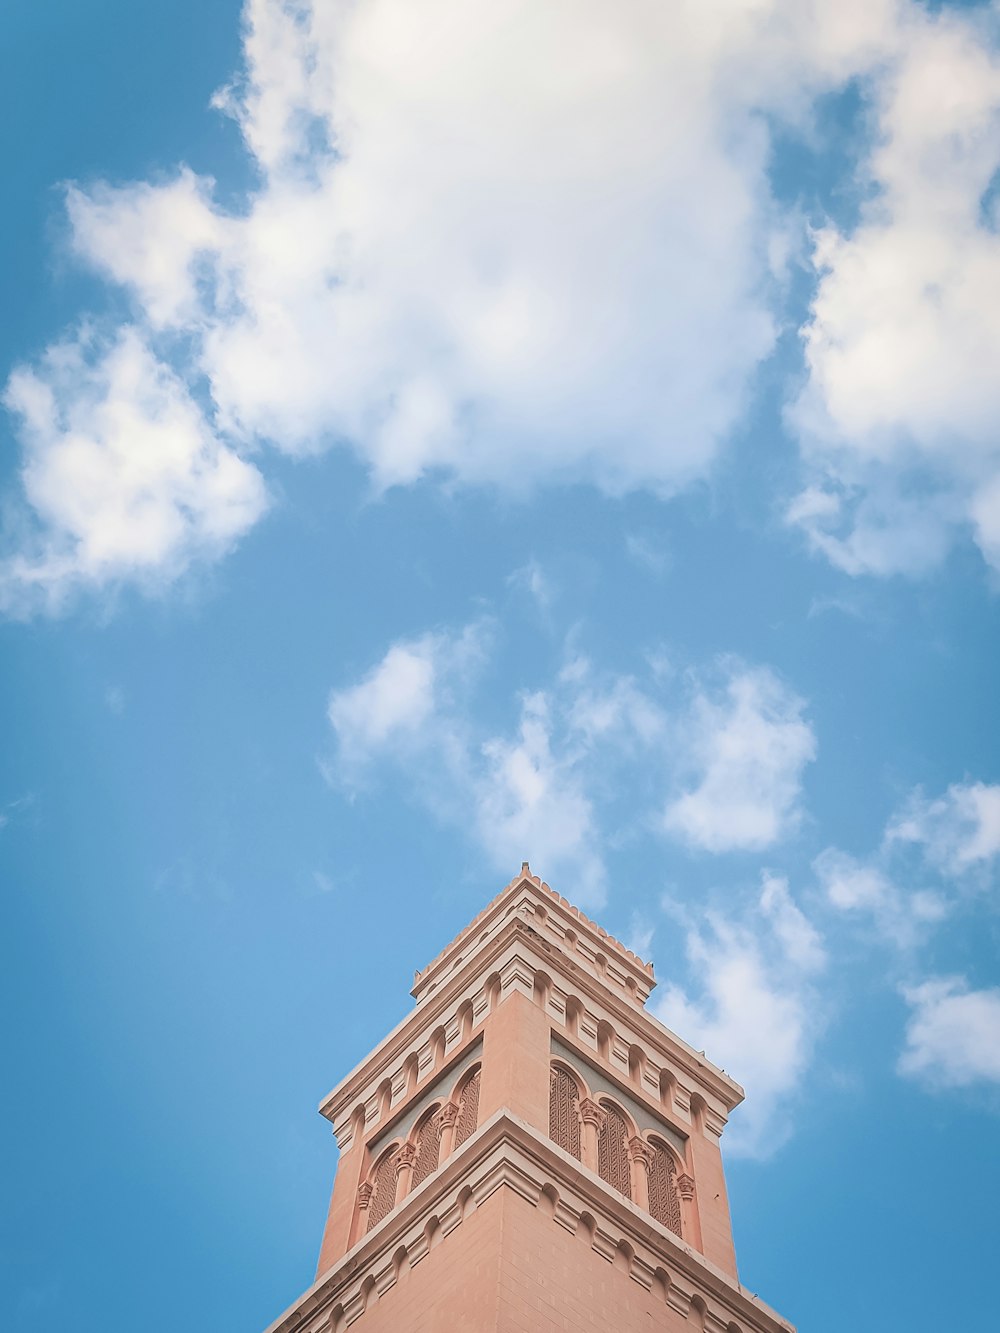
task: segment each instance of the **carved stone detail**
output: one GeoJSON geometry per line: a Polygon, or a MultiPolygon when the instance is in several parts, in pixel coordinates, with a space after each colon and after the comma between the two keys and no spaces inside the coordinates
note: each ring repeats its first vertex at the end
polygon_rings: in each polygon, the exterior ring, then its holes
{"type": "Polygon", "coordinates": [[[581,1119],[584,1124],[595,1126],[599,1131],[603,1129],[607,1122],[607,1113],[597,1102],[590,1098],[582,1098],[578,1105],[579,1112],[581,1119]]]}
{"type": "Polygon", "coordinates": [[[652,1147],[641,1138],[634,1135],[628,1142],[628,1154],[631,1162],[639,1165],[648,1173],[652,1165],[654,1151],[652,1147]]]}
{"type": "Polygon", "coordinates": [[[374,1187],[372,1183],[368,1182],[362,1182],[359,1187],[358,1192],[358,1202],[360,1210],[367,1210],[372,1198],[374,1191],[374,1187]]]}
{"type": "Polygon", "coordinates": [[[682,1199],[689,1201],[694,1197],[695,1182],[690,1175],[684,1173],[676,1178],[677,1189],[682,1199]]]}
{"type": "Polygon", "coordinates": [[[394,1165],[397,1177],[402,1170],[412,1168],[416,1159],[417,1153],[417,1146],[413,1143],[404,1143],[399,1149],[395,1157],[394,1165]]]}
{"type": "Polygon", "coordinates": [[[449,1101],[441,1106],[435,1114],[435,1118],[438,1124],[442,1129],[454,1126],[458,1119],[461,1109],[460,1104],[449,1101]]]}

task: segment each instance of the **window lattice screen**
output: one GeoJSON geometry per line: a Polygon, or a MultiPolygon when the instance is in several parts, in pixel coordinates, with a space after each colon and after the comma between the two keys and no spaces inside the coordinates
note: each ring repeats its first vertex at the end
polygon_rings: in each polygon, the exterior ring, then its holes
{"type": "Polygon", "coordinates": [[[607,1113],[607,1120],[599,1135],[598,1144],[598,1169],[601,1177],[625,1196],[631,1199],[631,1172],[627,1149],[628,1127],[623,1115],[611,1104],[602,1102],[602,1109],[607,1113]]]}
{"type": "Polygon", "coordinates": [[[425,1116],[417,1132],[417,1154],[413,1170],[411,1188],[415,1188],[419,1184],[437,1169],[439,1163],[440,1141],[440,1126],[436,1120],[436,1109],[425,1116]]]}
{"type": "Polygon", "coordinates": [[[372,1181],[374,1187],[368,1210],[367,1231],[371,1230],[393,1209],[395,1198],[395,1165],[396,1151],[385,1154],[376,1166],[372,1181]]]}
{"type": "Polygon", "coordinates": [[[462,1095],[461,1108],[456,1124],[454,1144],[457,1149],[477,1128],[478,1119],[481,1069],[477,1069],[474,1075],[465,1083],[462,1095]]]}
{"type": "Polygon", "coordinates": [[[575,1082],[565,1070],[555,1067],[550,1072],[549,1135],[556,1144],[579,1160],[581,1159],[581,1129],[578,1108],[578,1092],[575,1082]]]}
{"type": "Polygon", "coordinates": [[[650,1212],[654,1218],[677,1235],[681,1235],[681,1221],[680,1204],[675,1182],[675,1164],[672,1155],[664,1149],[653,1143],[654,1154],[649,1175],[649,1196],[650,1212]]]}

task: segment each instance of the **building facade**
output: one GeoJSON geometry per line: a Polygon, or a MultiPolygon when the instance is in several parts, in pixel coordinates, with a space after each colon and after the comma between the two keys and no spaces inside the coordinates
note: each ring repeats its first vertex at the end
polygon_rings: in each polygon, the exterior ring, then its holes
{"type": "Polygon", "coordinates": [[[525,863],[521,872],[414,981],[412,1013],[323,1101],[320,1112],[333,1123],[340,1154],[315,1283],[267,1333],[536,1333],[681,1333],[788,1333],[792,1326],[742,1288],[738,1280],[719,1141],[729,1112],[743,1099],[741,1088],[644,1010],[654,984],[651,965],[644,963],[537,878],[525,863]]]}

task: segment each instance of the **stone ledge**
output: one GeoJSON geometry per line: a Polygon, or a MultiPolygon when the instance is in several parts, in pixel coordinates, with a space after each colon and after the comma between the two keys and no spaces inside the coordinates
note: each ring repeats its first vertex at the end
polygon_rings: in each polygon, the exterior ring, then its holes
{"type": "Polygon", "coordinates": [[[629,1277],[648,1290],[661,1272],[669,1276],[668,1303],[685,1317],[695,1294],[708,1304],[707,1333],[721,1333],[735,1320],[749,1333],[794,1333],[793,1327],[710,1262],[546,1138],[506,1110],[501,1110],[475,1132],[448,1160],[326,1273],[266,1331],[270,1333],[339,1333],[360,1318],[372,1288],[381,1295],[396,1283],[402,1250],[411,1269],[417,1267],[437,1238],[445,1238],[498,1189],[511,1189],[535,1207],[545,1207],[554,1223],[577,1235],[583,1213],[595,1220],[591,1248],[600,1259],[612,1262],[624,1242],[630,1250],[629,1277]]]}

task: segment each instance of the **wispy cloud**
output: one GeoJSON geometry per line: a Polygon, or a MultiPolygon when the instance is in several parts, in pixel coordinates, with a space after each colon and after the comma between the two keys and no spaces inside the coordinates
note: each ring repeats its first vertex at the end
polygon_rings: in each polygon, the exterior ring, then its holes
{"type": "Polygon", "coordinates": [[[693,921],[686,910],[679,914],[686,923],[685,946],[690,972],[699,979],[691,990],[672,983],[655,1005],[657,1016],[741,1082],[747,1091],[747,1103],[735,1114],[726,1139],[731,1151],[751,1156],[767,1156],[781,1146],[791,1132],[796,1098],[811,1061],[815,1042],[824,1022],[824,1011],[815,983],[827,959],[819,933],[795,902],[785,879],[765,872],[758,897],[744,910],[726,914],[710,910],[703,921],[693,921]]]}
{"type": "Polygon", "coordinates": [[[995,425],[1000,407],[1000,383],[988,370],[1000,348],[1000,246],[995,175],[1000,165],[1000,63],[989,11],[901,6],[881,37],[882,59],[865,85],[875,129],[861,167],[871,198],[853,230],[825,224],[812,237],[817,286],[804,332],[808,378],[791,415],[813,477],[788,511],[789,521],[803,529],[814,548],[849,574],[919,574],[937,564],[962,532],[972,535],[987,562],[1000,569],[1000,446],[995,425]]]}
{"type": "Polygon", "coordinates": [[[695,783],[666,805],[665,828],[694,846],[715,852],[740,849],[759,850],[770,847],[794,829],[801,816],[800,803],[803,771],[817,751],[813,727],[803,718],[805,703],[769,670],[732,664],[722,687],[711,692],[698,685],[689,722],[682,733],[695,783]]]}
{"type": "Polygon", "coordinates": [[[616,817],[644,835],[665,831],[701,848],[719,852],[772,846],[794,829],[801,812],[801,770],[815,751],[814,733],[801,716],[805,704],[769,671],[727,661],[717,693],[707,693],[695,675],[692,695],[678,694],[672,677],[651,671],[648,680],[599,670],[586,657],[573,656],[549,683],[527,687],[512,700],[519,719],[510,734],[498,734],[483,724],[475,690],[488,656],[487,638],[480,624],[457,631],[440,631],[393,644],[359,680],[332,691],[328,712],[337,742],[335,761],[326,767],[336,781],[354,790],[377,777],[379,763],[422,774],[422,799],[444,817],[472,831],[499,867],[526,856],[554,873],[562,866],[573,891],[593,905],[603,896],[605,823],[623,782],[631,792],[638,782],[644,798],[616,817]],[[668,790],[681,788],[692,769],[697,773],[696,787],[671,801],[666,825],[662,814],[668,790]]]}
{"type": "Polygon", "coordinates": [[[904,988],[903,995],[911,1010],[905,1033],[905,1046],[898,1063],[899,1072],[935,1087],[962,1088],[980,1084],[1000,1085],[1000,988],[972,989],[963,977],[935,977],[913,987],[904,988]]]}
{"type": "MultiPolygon", "coordinates": [[[[995,289],[1000,266],[994,179],[1000,72],[984,17],[890,0],[794,3],[693,14],[670,5],[580,3],[569,20],[563,10],[470,0],[431,0],[418,11],[398,0],[367,0],[352,6],[247,0],[242,70],[214,104],[237,119],[257,184],[233,210],[218,202],[213,181],[181,166],[170,179],[67,189],[72,252],[131,298],[133,317],[98,352],[65,335],[9,382],[6,402],[20,420],[22,530],[14,532],[3,575],[5,609],[60,608],[80,588],[163,584],[192,563],[228,551],[265,511],[266,444],[299,456],[337,443],[354,449],[379,489],[434,475],[523,493],[540,484],[587,482],[616,495],[639,487],[668,497],[711,475],[785,318],[787,257],[800,217],[776,204],[769,176],[773,131],[808,133],[816,99],[858,80],[871,104],[876,132],[860,144],[874,200],[853,232],[820,225],[813,244],[816,290],[804,331],[808,378],[789,419],[802,444],[806,476],[788,515],[818,550],[850,573],[918,572],[940,559],[960,529],[971,531],[988,561],[1000,562],[1000,465],[995,378],[983,373],[1000,345],[995,289]]],[[[662,572],[664,552],[642,535],[629,537],[631,558],[662,572]]]]}
{"type": "Polygon", "coordinates": [[[0,610],[16,613],[61,609],[70,595],[82,588],[116,587],[128,581],[158,587],[180,575],[195,558],[225,553],[259,519],[268,502],[259,471],[219,438],[181,378],[154,355],[138,331],[126,328],[109,344],[87,334],[49,349],[41,366],[14,371],[3,400],[16,419],[23,452],[20,476],[25,504],[18,544],[0,560],[0,610]]]}
{"type": "Polygon", "coordinates": [[[1000,861],[1000,785],[973,782],[951,785],[941,797],[927,798],[922,791],[914,792],[903,811],[892,820],[885,835],[888,843],[919,844],[929,862],[945,873],[958,876],[977,871],[987,871],[1000,861]]]}

